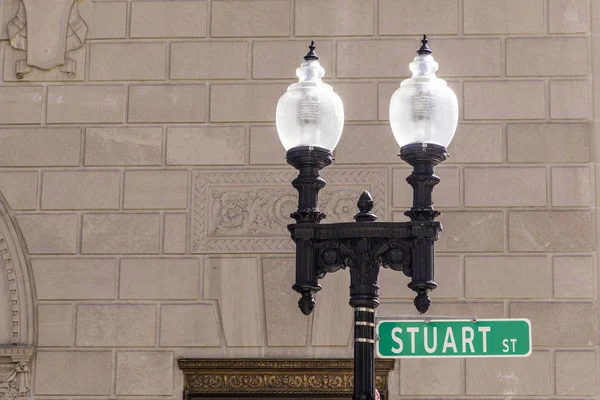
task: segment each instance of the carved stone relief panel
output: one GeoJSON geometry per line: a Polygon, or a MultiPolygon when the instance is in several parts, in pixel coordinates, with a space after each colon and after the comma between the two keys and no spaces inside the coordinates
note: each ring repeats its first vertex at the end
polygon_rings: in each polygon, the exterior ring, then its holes
{"type": "MultiPolygon", "coordinates": [[[[194,175],[193,209],[192,218],[192,251],[198,253],[274,253],[293,252],[294,248],[286,226],[294,221],[289,216],[297,208],[297,192],[290,184],[297,174],[294,170],[217,171],[196,171],[194,175]]],[[[348,169],[340,170],[332,169],[322,174],[328,185],[320,192],[320,209],[327,214],[326,222],[352,222],[354,215],[358,212],[356,204],[361,192],[369,189],[375,200],[375,213],[385,221],[386,181],[386,169],[348,169]]]]}
{"type": "Polygon", "coordinates": [[[34,353],[34,348],[31,346],[0,346],[0,400],[13,400],[30,398],[30,365],[31,359],[34,353]]]}
{"type": "MultiPolygon", "coordinates": [[[[49,71],[58,67],[59,71],[70,78],[74,78],[78,74],[83,75],[83,68],[79,67],[78,73],[77,61],[69,53],[83,46],[86,38],[88,28],[79,11],[78,0],[21,0],[16,14],[7,26],[9,42],[12,48],[26,52],[26,57],[15,60],[14,70],[16,78],[22,79],[34,69],[49,71]]],[[[13,59],[12,52],[7,52],[6,61],[13,59]]],[[[11,70],[5,68],[5,74],[11,70]]]]}

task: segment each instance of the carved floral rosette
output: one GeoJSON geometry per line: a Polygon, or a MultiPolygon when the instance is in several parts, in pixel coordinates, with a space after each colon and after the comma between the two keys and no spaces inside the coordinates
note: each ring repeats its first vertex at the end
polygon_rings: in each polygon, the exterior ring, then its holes
{"type": "MultiPolygon", "coordinates": [[[[347,396],[353,393],[353,361],[334,359],[304,360],[300,359],[290,360],[240,359],[242,360],[179,359],[179,367],[184,373],[184,396],[186,400],[207,395],[250,396],[288,395],[293,396],[303,395],[320,396],[347,396]]],[[[388,372],[394,368],[394,360],[376,360],[376,387],[385,399],[388,393],[388,372]]]]}
{"type": "MultiPolygon", "coordinates": [[[[192,251],[196,253],[282,253],[295,251],[286,226],[294,221],[289,216],[297,207],[297,192],[290,184],[298,173],[291,169],[282,170],[196,171],[194,175],[193,207],[192,216],[192,251]]],[[[375,212],[380,219],[385,219],[386,185],[387,170],[383,169],[340,169],[330,168],[321,174],[328,184],[320,193],[319,208],[328,215],[324,222],[353,222],[352,217],[358,212],[356,204],[361,193],[365,190],[370,191],[376,201],[375,212]]]]}

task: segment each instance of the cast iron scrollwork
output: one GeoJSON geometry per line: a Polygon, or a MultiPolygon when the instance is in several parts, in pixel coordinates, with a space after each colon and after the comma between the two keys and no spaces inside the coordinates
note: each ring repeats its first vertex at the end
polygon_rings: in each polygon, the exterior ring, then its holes
{"type": "Polygon", "coordinates": [[[316,250],[316,275],[318,279],[323,279],[327,273],[332,273],[342,269],[349,269],[352,279],[351,295],[366,292],[374,296],[378,296],[378,290],[373,286],[377,284],[379,268],[383,267],[402,272],[410,277],[412,272],[411,265],[411,249],[414,241],[409,239],[396,239],[364,238],[356,240],[315,240],[314,246],[316,250]]]}
{"type": "Polygon", "coordinates": [[[388,250],[382,254],[383,267],[389,268],[395,271],[401,271],[408,277],[412,277],[411,256],[411,250],[415,241],[396,239],[391,239],[387,242],[388,250]]]}
{"type": "Polygon", "coordinates": [[[326,240],[322,241],[317,241],[314,245],[317,251],[316,258],[316,275],[319,279],[323,279],[327,273],[332,273],[342,269],[346,269],[349,265],[351,260],[354,256],[354,252],[346,243],[335,240],[326,240]]]}
{"type": "MultiPolygon", "coordinates": [[[[375,222],[377,218],[372,212],[373,200],[370,194],[365,190],[357,203],[359,211],[355,216],[356,223],[296,225],[289,225],[294,240],[310,240],[314,252],[312,257],[315,267],[315,279],[323,279],[326,274],[349,268],[351,276],[351,304],[356,303],[358,298],[370,299],[367,303],[378,302],[378,274],[381,267],[403,272],[408,277],[412,277],[412,257],[411,252],[420,238],[431,238],[431,235],[437,235],[437,228],[430,226],[413,226],[408,223],[407,230],[398,232],[397,228],[375,222]],[[373,237],[367,236],[371,232],[375,232],[373,237]]],[[[311,296],[305,295],[300,303],[303,311],[311,312],[315,302],[311,296]]]]}

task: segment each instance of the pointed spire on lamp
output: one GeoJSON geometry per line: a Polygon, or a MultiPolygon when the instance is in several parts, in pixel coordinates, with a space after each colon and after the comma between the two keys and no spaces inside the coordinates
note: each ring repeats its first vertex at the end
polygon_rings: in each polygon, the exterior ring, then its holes
{"type": "Polygon", "coordinates": [[[308,61],[311,60],[318,60],[319,58],[315,52],[315,48],[316,48],[314,40],[311,40],[311,43],[309,47],[310,50],[309,51],[304,58],[304,60],[308,61]]]}
{"type": "Polygon", "coordinates": [[[432,52],[430,48],[427,46],[428,41],[425,33],[423,36],[422,42],[421,40],[422,45],[418,51],[417,50],[417,54],[431,54],[432,52]]]}
{"type": "Polygon", "coordinates": [[[376,215],[372,213],[373,207],[374,207],[372,195],[368,191],[364,191],[361,195],[357,203],[359,209],[359,213],[354,216],[355,222],[361,222],[374,221],[377,219],[376,215]]]}

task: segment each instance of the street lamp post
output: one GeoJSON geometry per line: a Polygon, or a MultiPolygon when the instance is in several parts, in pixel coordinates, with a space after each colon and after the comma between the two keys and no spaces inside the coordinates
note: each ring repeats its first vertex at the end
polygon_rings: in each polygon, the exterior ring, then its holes
{"type": "Polygon", "coordinates": [[[407,286],[417,293],[413,303],[420,313],[426,313],[431,303],[428,292],[438,287],[434,281],[434,244],[442,228],[436,218],[440,213],[433,208],[432,192],[439,179],[434,173],[434,167],[447,157],[446,149],[455,132],[458,119],[458,103],[455,95],[445,82],[435,76],[438,66],[432,56],[425,35],[421,47],[410,66],[412,77],[402,82],[400,88],[393,94],[390,105],[390,121],[393,133],[400,146],[400,157],[414,168],[407,181],[413,188],[413,207],[404,213],[411,219],[407,222],[376,222],[376,216],[372,213],[373,200],[366,190],[358,200],[359,211],[354,217],[356,222],[319,224],[326,215],[318,209],[318,193],[326,184],[318,172],[333,162],[332,152],[341,137],[344,119],[342,101],[332,88],[321,80],[325,72],[318,61],[313,42],[297,73],[300,82],[291,85],[278,102],[276,116],[278,134],[285,149],[287,162],[299,171],[298,177],[291,182],[299,192],[298,210],[291,215],[297,222],[287,226],[296,245],[296,282],[292,288],[300,294],[299,307],[304,314],[309,315],[315,307],[314,294],[322,289],[317,280],[340,269],[349,269],[351,277],[350,304],[355,309],[354,343],[354,400],[375,400],[374,372],[375,310],[379,304],[378,274],[381,266],[402,272],[412,280],[407,286]]]}

